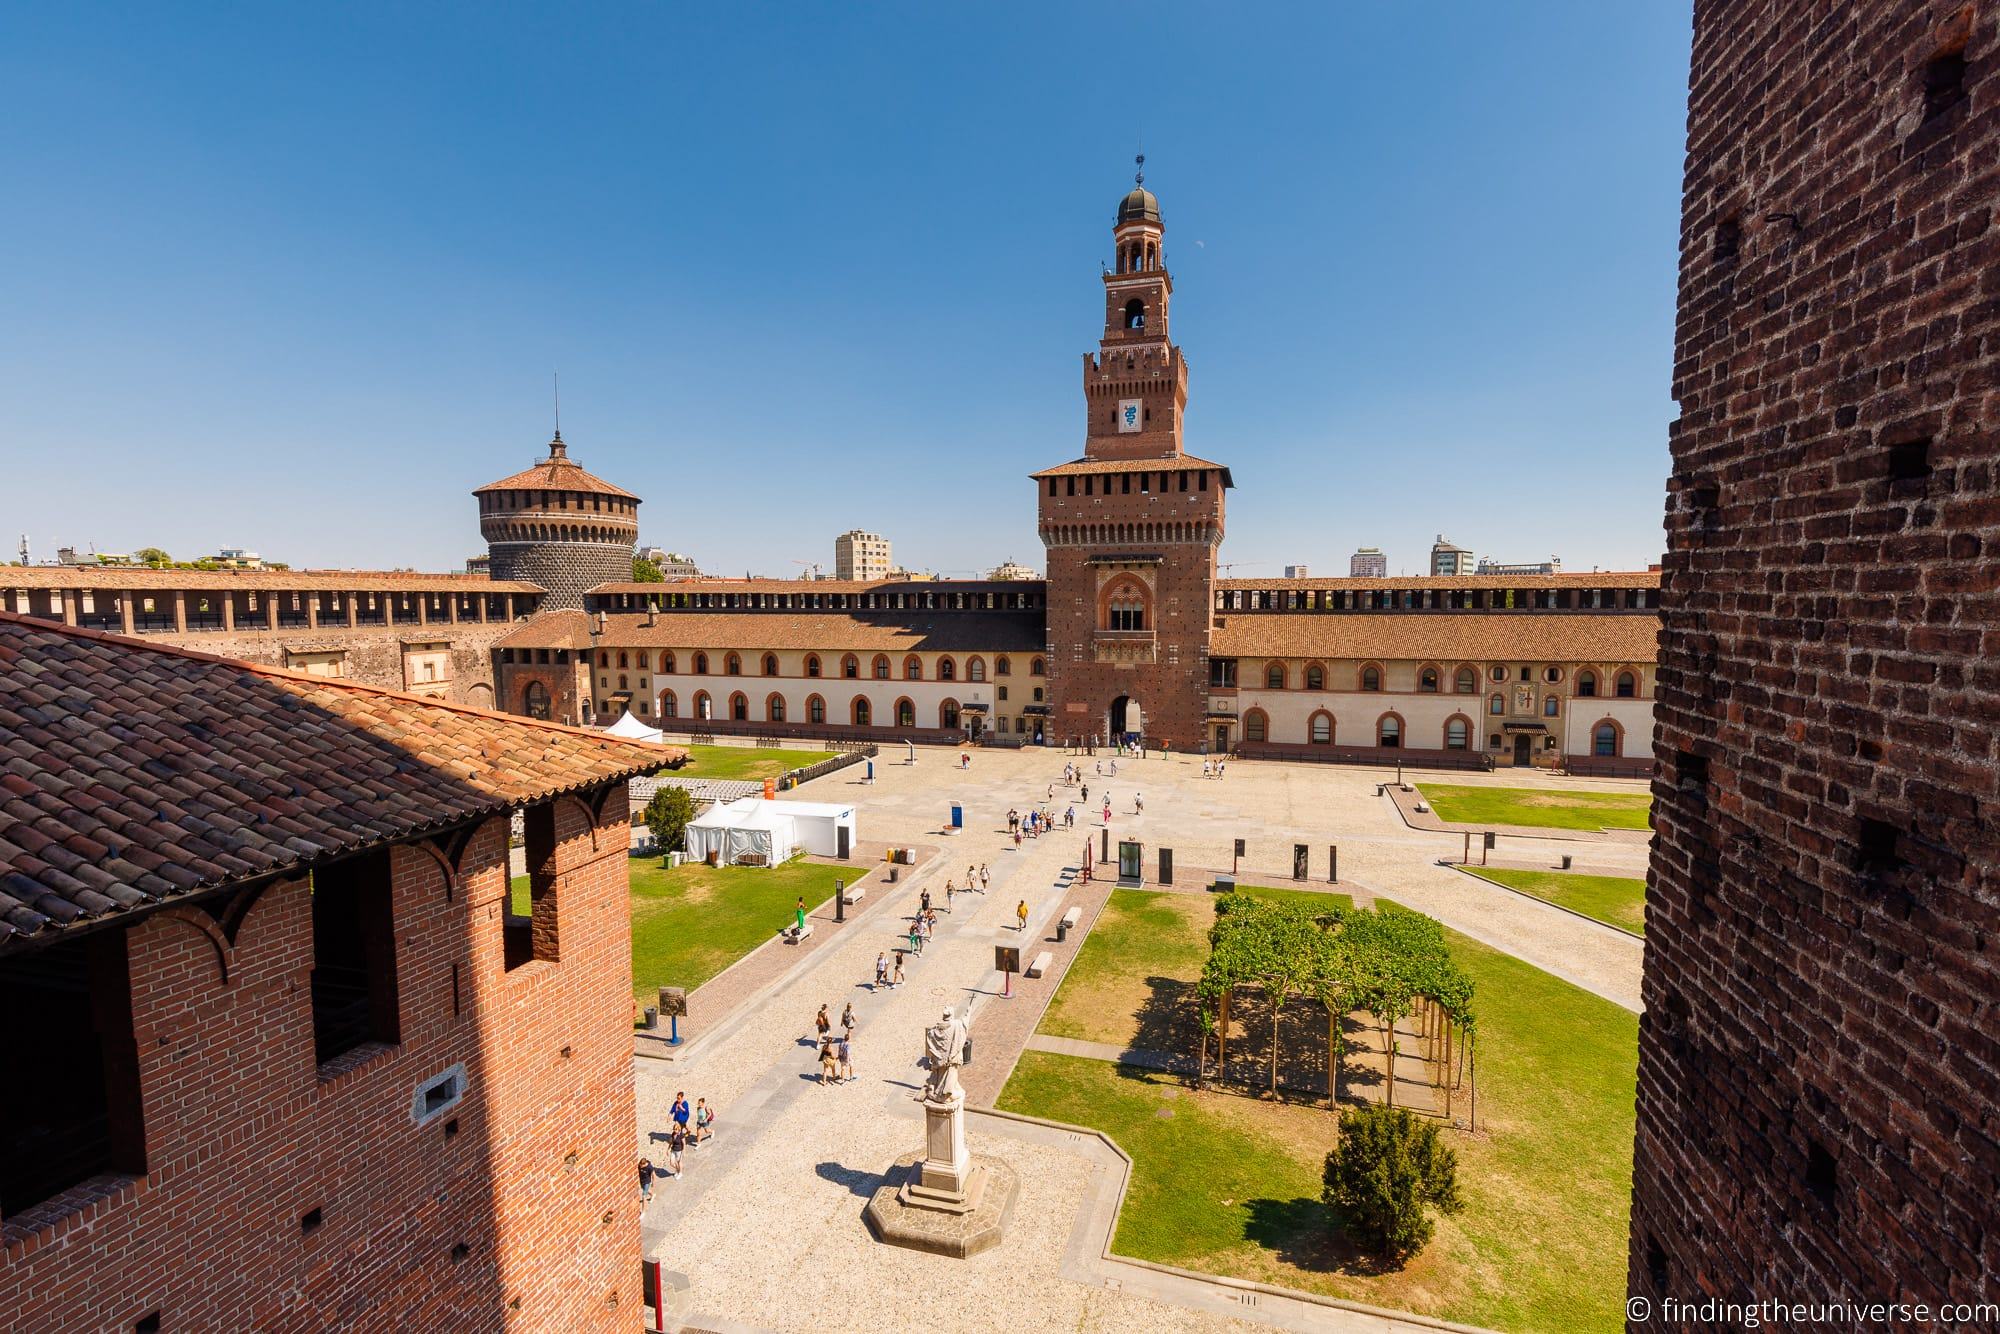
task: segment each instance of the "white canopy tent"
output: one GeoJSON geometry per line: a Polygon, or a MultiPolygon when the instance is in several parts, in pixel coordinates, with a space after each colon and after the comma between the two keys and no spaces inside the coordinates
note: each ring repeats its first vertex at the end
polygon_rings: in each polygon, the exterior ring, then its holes
{"type": "Polygon", "coordinates": [[[604,730],[605,735],[622,739],[645,742],[658,743],[663,741],[664,733],[640,721],[628,710],[613,724],[604,730]]]}
{"type": "Polygon", "coordinates": [[[794,822],[797,845],[805,851],[821,856],[838,857],[851,854],[857,838],[855,807],[835,804],[800,802],[772,802],[768,805],[780,807],[794,822]],[[843,827],[848,831],[844,847],[839,831],[843,827]]]}
{"type": "Polygon", "coordinates": [[[692,860],[705,860],[713,853],[719,864],[732,865],[749,858],[760,859],[763,865],[776,865],[791,858],[797,850],[796,822],[786,813],[785,804],[748,796],[727,804],[718,803],[685,827],[686,855],[692,860]]]}

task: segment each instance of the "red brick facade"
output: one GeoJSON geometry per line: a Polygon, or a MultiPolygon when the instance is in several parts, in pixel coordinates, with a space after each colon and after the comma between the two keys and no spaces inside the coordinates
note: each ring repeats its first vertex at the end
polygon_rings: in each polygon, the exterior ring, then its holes
{"type": "Polygon", "coordinates": [[[1049,742],[1141,732],[1150,743],[1193,749],[1207,739],[1205,713],[1209,639],[1215,598],[1215,552],[1223,536],[1227,469],[1186,455],[1180,442],[1187,391],[1187,366],[1169,336],[1167,307],[1173,283],[1164,263],[1157,200],[1137,187],[1121,204],[1114,235],[1117,269],[1104,275],[1106,323],[1098,354],[1085,356],[1086,442],[1084,458],[1037,474],[1039,533],[1046,549],[1047,647],[1050,688],[1049,742]]]}
{"type": "Polygon", "coordinates": [[[1992,4],[1697,0],[1686,167],[1664,614],[1657,720],[1656,840],[1649,898],[1630,1284],[1645,1299],[1991,1301],[2000,1295],[2000,912],[1994,890],[2000,843],[1996,568],[2000,568],[2000,237],[1990,219],[2000,180],[2000,37],[1992,4]]]}
{"type": "Polygon", "coordinates": [[[115,930],[126,937],[146,1175],[97,1178],[1,1222],[0,1325],[10,1330],[126,1330],[156,1313],[160,1331],[356,1329],[397,1331],[491,1329],[631,1330],[640,1316],[638,1220],[630,1146],[633,1119],[624,783],[606,789],[594,815],[579,796],[555,800],[555,875],[561,959],[505,967],[501,924],[508,887],[506,818],[488,818],[465,843],[401,844],[390,849],[398,1042],[368,1044],[318,1065],[312,1002],[313,899],[304,880],[283,880],[209,904],[174,906],[115,930]],[[460,1100],[425,1115],[420,1090],[462,1066],[460,1100]]]}

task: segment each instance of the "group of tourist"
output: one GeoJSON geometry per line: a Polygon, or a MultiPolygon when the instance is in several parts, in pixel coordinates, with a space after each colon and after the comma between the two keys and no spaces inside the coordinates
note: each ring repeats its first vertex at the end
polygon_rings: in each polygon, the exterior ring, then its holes
{"type": "Polygon", "coordinates": [[[666,1167],[657,1169],[649,1158],[642,1156],[637,1164],[642,1204],[651,1198],[653,1180],[659,1176],[679,1178],[683,1171],[683,1154],[687,1148],[697,1146],[711,1136],[715,1117],[705,1098],[698,1098],[691,1108],[684,1092],[677,1091],[670,1115],[670,1128],[667,1133],[668,1159],[666,1167]]]}
{"type": "Polygon", "coordinates": [[[1213,777],[1219,779],[1223,777],[1225,762],[1218,757],[1214,762],[1204,758],[1202,766],[1202,776],[1206,778],[1213,777]]]}
{"type": "Polygon", "coordinates": [[[852,1064],[851,1043],[857,1021],[851,1001],[844,1008],[839,1024],[839,1033],[835,1033],[825,1003],[820,1007],[815,1019],[820,1069],[819,1083],[823,1086],[852,1082],[855,1077],[852,1064]]]}

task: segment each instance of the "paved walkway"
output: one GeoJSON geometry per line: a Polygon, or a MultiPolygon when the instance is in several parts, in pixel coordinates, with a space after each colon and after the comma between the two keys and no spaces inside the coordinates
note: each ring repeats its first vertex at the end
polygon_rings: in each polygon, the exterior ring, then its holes
{"type": "Polygon", "coordinates": [[[1147,1069],[1180,1073],[1193,1073],[1194,1060],[1186,1054],[1038,1034],[1034,1034],[1027,1040],[1026,1049],[1105,1061],[1147,1069]]]}
{"type": "Polygon", "coordinates": [[[1079,792],[1058,791],[1058,817],[1074,796],[1081,828],[1015,846],[1005,832],[1005,810],[1041,802],[1065,758],[1060,752],[979,752],[966,772],[939,751],[921,750],[917,767],[878,761],[874,788],[842,771],[799,789],[801,800],[857,800],[869,839],[937,845],[938,856],[893,890],[877,885],[865,913],[743,1004],[699,1044],[671,1062],[638,1061],[639,1148],[661,1162],[668,1107],[677,1089],[718,1109],[715,1139],[688,1154],[683,1178],[658,1182],[645,1221],[645,1250],[689,1278],[688,1304],[707,1328],[926,1330],[1060,1327],[1075,1330],[1277,1328],[1356,1330],[1432,1327],[1431,1322],[1370,1313],[1196,1276],[1166,1275],[1150,1286],[1132,1275],[1161,1271],[1101,1257],[1079,1267],[1115,1210],[1093,1137],[1070,1131],[1016,1133],[981,1115],[970,1129],[973,1152],[1004,1155],[1023,1179],[1015,1226],[999,1248],[964,1262],[876,1245],[860,1209],[894,1159],[920,1145],[921,1030],[947,1005],[970,1010],[975,1057],[964,1078],[976,1101],[991,1100],[1020,1054],[1081,937],[1055,945],[1054,922],[1073,903],[1094,918],[1107,886],[1077,886],[1073,874],[1106,787],[1114,794],[1113,838],[1174,847],[1177,863],[1229,865],[1229,839],[1249,841],[1249,864],[1287,867],[1293,841],[1341,845],[1342,888],[1387,895],[1624,1004],[1637,1005],[1640,942],[1439,865],[1459,840],[1407,830],[1367,775],[1315,766],[1232,763],[1227,780],[1201,780],[1198,759],[1121,761],[1117,778],[1093,774],[1094,756],[1080,759],[1092,792],[1088,818],[1079,792]],[[872,971],[928,885],[941,908],[943,882],[982,862],[991,868],[991,894],[960,896],[923,957],[909,960],[904,988],[876,990],[872,971]],[[836,1016],[851,1001],[857,1014],[854,1083],[818,1085],[811,1019],[822,1003],[836,1016]],[[1059,956],[1049,978],[1020,980],[1007,1000],[993,962],[996,943],[1059,956]],[[936,1319],[921,1294],[949,1290],[951,1315],[936,1319]],[[965,805],[968,828],[940,834],[953,800],[965,805]],[[1014,930],[1014,906],[1027,901],[1029,930],[1014,930]]]}

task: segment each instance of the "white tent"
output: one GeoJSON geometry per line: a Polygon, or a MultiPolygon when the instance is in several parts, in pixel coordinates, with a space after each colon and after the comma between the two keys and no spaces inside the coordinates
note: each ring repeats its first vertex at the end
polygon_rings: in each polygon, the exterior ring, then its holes
{"type": "Polygon", "coordinates": [[[746,797],[727,804],[718,803],[685,827],[685,847],[690,860],[706,860],[712,852],[721,865],[737,864],[748,858],[761,860],[763,865],[776,865],[792,857],[797,850],[797,824],[787,812],[785,803],[767,802],[755,797],[746,797]]]}
{"type": "Polygon", "coordinates": [[[793,820],[796,831],[796,844],[805,851],[821,856],[838,857],[846,851],[850,856],[858,838],[854,807],[834,804],[787,801],[767,803],[778,807],[793,820]],[[847,831],[846,847],[842,848],[839,831],[844,826],[847,831]]]}
{"type": "Polygon", "coordinates": [[[664,735],[663,731],[651,727],[639,720],[628,710],[621,716],[619,720],[604,730],[606,735],[622,739],[654,743],[662,742],[664,735]]]}

